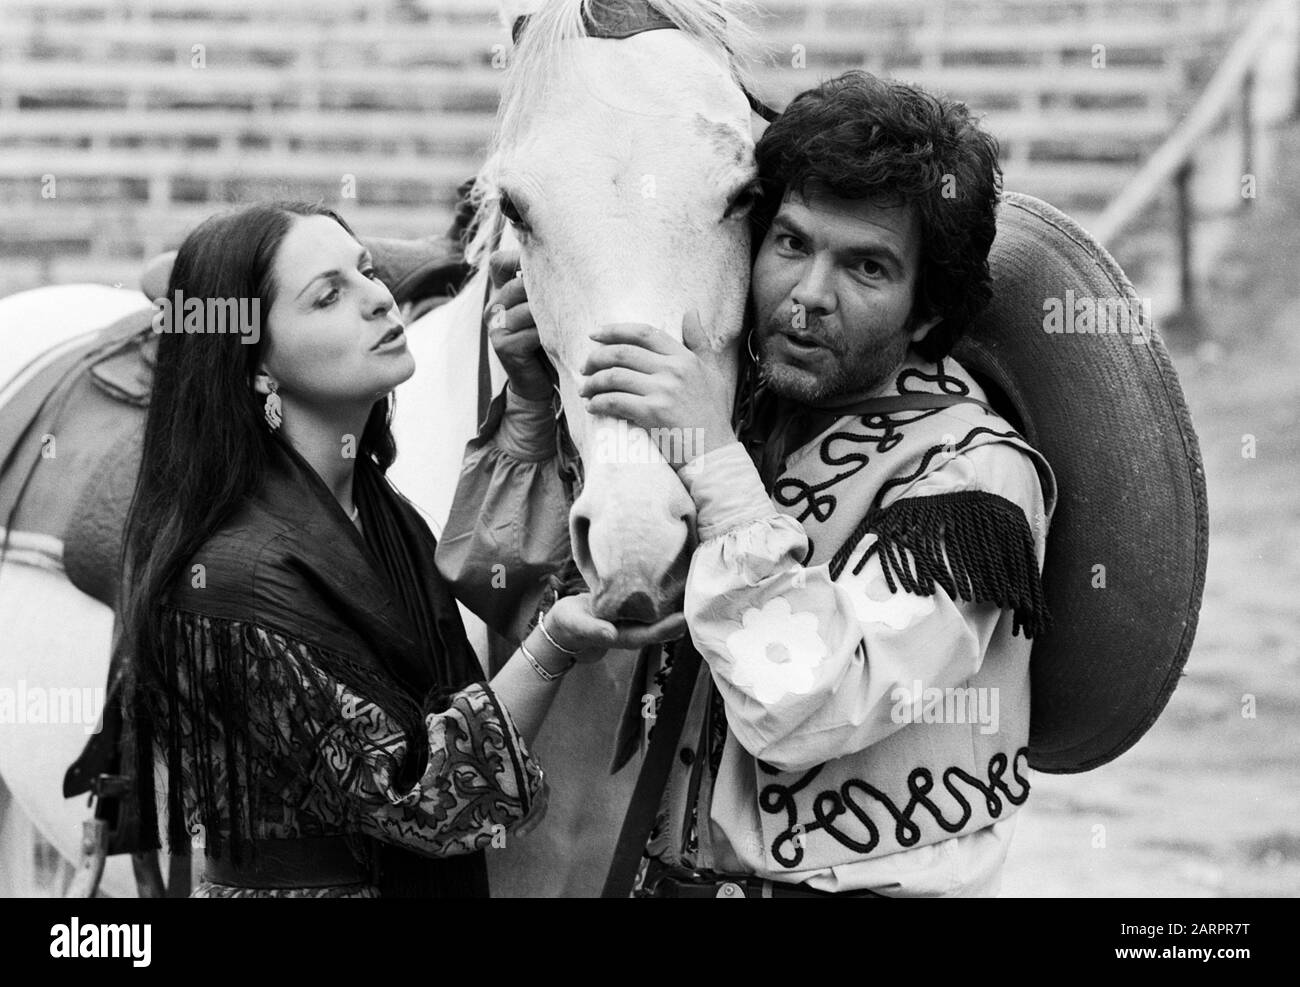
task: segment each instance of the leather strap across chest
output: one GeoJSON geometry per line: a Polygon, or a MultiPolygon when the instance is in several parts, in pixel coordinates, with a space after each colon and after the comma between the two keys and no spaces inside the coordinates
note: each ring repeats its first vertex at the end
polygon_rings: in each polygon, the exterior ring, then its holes
{"type": "Polygon", "coordinates": [[[991,413],[996,413],[992,407],[985,402],[966,395],[951,394],[911,393],[872,398],[836,406],[818,407],[818,411],[825,411],[835,417],[842,417],[846,415],[868,415],[889,414],[906,411],[935,410],[963,404],[974,404],[991,413]]]}

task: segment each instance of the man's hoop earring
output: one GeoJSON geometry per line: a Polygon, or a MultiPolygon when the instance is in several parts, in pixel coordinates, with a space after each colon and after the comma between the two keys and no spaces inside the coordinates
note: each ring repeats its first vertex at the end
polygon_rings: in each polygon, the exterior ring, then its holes
{"type": "Polygon", "coordinates": [[[267,395],[264,405],[264,417],[269,428],[273,432],[279,429],[283,421],[282,400],[278,394],[278,384],[267,375],[258,373],[254,381],[254,392],[267,395]]]}
{"type": "Polygon", "coordinates": [[[754,351],[754,334],[752,329],[747,336],[746,341],[747,350],[754,364],[756,365],[760,362],[758,354],[754,351]]]}

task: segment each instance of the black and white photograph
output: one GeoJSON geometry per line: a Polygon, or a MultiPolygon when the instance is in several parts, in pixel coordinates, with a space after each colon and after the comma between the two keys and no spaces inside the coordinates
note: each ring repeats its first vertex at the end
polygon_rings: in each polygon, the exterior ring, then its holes
{"type": "Polygon", "coordinates": [[[1300,178],[1300,1],[1252,0],[0,0],[0,896],[43,909],[33,954],[149,966],[149,915],[187,929],[184,908],[123,898],[852,898],[1167,899],[1157,907],[1111,903],[1089,945],[1110,969],[1145,958],[1249,965],[1258,928],[1205,900],[1300,897],[1300,178]]]}

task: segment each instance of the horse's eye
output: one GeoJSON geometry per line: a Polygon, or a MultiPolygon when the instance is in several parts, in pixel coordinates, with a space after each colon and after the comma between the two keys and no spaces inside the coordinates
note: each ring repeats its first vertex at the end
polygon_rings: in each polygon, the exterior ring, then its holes
{"type": "Polygon", "coordinates": [[[724,214],[724,218],[730,218],[742,216],[748,213],[757,202],[761,193],[761,188],[756,180],[745,186],[731,201],[724,214]]]}
{"type": "Polygon", "coordinates": [[[507,193],[503,192],[500,197],[499,204],[502,213],[508,222],[517,229],[525,230],[528,228],[519,211],[512,197],[507,193]]]}

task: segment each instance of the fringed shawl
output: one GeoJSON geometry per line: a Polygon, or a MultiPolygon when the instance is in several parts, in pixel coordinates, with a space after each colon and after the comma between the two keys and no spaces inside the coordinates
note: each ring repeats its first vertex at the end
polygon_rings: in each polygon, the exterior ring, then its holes
{"type": "MultiPolygon", "coordinates": [[[[327,728],[338,716],[331,680],[379,706],[404,732],[407,754],[395,783],[408,786],[424,773],[429,754],[423,717],[446,708],[450,694],[483,677],[451,593],[434,565],[435,539],[424,521],[366,458],[357,461],[354,493],[365,535],[357,530],[319,476],[287,442],[280,438],[262,489],[197,552],[159,609],[164,645],[162,667],[155,670],[165,688],[138,692],[132,704],[144,845],[159,845],[152,771],[156,755],[165,761],[168,783],[168,838],[172,847],[189,846],[182,789],[182,751],[185,747],[197,769],[191,783],[209,855],[247,858],[260,785],[249,753],[253,732],[275,726],[248,722],[247,711],[262,708],[249,693],[252,661],[293,661],[294,700],[309,720],[327,728]],[[267,653],[286,638],[307,647],[314,667],[303,667],[300,648],[292,654],[267,653]],[[217,754],[224,763],[223,777],[206,776],[203,768],[217,754]]],[[[381,889],[385,894],[458,896],[488,893],[483,853],[433,860],[391,845],[380,847],[381,889]]]]}

